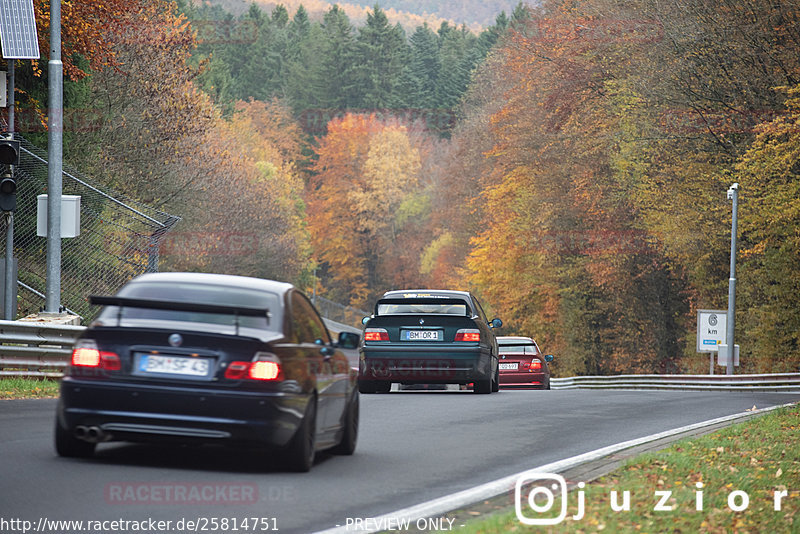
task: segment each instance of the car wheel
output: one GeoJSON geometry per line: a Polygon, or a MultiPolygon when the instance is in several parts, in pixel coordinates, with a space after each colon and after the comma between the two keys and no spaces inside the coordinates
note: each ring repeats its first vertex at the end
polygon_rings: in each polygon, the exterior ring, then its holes
{"type": "Polygon", "coordinates": [[[67,430],[62,427],[56,418],[55,429],[55,448],[59,456],[66,457],[84,458],[91,457],[97,444],[77,439],[67,430]]]}
{"type": "Polygon", "coordinates": [[[475,380],[473,388],[474,393],[481,394],[490,394],[493,389],[493,381],[491,377],[489,379],[481,380],[475,380]]]}
{"type": "Polygon", "coordinates": [[[492,392],[498,392],[499,390],[499,365],[498,363],[498,367],[496,370],[493,381],[492,386],[492,392]]]}
{"type": "Polygon", "coordinates": [[[331,449],[332,453],[340,455],[352,455],[355,451],[358,434],[359,418],[359,393],[354,391],[352,400],[348,404],[348,408],[344,419],[344,428],[341,441],[338,445],[331,449]]]}
{"type": "Polygon", "coordinates": [[[314,462],[316,439],[316,398],[312,398],[309,403],[300,426],[291,440],[285,453],[285,460],[287,465],[292,471],[299,472],[309,472],[314,462]]]}

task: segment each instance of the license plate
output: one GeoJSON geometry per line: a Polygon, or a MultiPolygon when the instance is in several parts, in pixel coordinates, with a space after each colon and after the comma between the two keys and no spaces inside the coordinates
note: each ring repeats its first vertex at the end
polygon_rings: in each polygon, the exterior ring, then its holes
{"type": "Polygon", "coordinates": [[[403,339],[410,341],[438,341],[440,338],[440,332],[433,330],[404,330],[405,338],[403,339]]]}
{"type": "Polygon", "coordinates": [[[146,373],[162,373],[193,376],[207,376],[209,371],[209,359],[203,358],[194,358],[173,356],[151,355],[143,355],[139,362],[139,371],[146,373]]]}
{"type": "Polygon", "coordinates": [[[500,363],[499,365],[499,369],[502,370],[517,370],[518,368],[518,363],[514,362],[516,363],[500,363]]]}

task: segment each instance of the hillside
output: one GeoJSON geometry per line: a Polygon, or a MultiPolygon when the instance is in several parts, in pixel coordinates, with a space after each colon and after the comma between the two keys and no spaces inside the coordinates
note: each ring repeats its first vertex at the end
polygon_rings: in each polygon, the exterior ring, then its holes
{"type": "MultiPolygon", "coordinates": [[[[459,25],[463,23],[476,32],[494,23],[496,16],[503,10],[509,15],[520,0],[390,0],[351,0],[347,2],[331,2],[323,0],[254,0],[262,9],[269,12],[278,4],[286,6],[290,13],[294,13],[299,5],[303,5],[313,20],[321,20],[323,14],[329,10],[332,5],[337,4],[357,27],[366,21],[367,14],[377,2],[385,10],[389,19],[393,24],[398,22],[409,31],[427,22],[429,26],[436,28],[445,21],[459,25]]],[[[237,15],[245,12],[253,1],[249,0],[206,0],[213,5],[220,5],[228,11],[237,15]]]]}
{"type": "MultiPolygon", "coordinates": [[[[509,15],[520,1],[518,0],[380,0],[376,2],[384,9],[393,9],[397,11],[421,15],[430,15],[450,20],[459,24],[463,22],[470,26],[476,24],[483,26],[491,25],[495,20],[496,16],[503,10],[509,15]]],[[[349,3],[372,8],[375,4],[376,0],[350,0],[349,3]]]]}

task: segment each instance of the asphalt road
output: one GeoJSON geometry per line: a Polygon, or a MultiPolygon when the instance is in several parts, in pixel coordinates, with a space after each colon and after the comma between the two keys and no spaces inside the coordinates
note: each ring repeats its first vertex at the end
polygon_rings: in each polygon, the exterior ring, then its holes
{"type": "MultiPolygon", "coordinates": [[[[258,453],[218,448],[161,447],[126,444],[102,444],[93,460],[62,459],[55,455],[51,437],[56,400],[0,401],[0,528],[2,532],[22,532],[6,520],[27,520],[38,526],[39,520],[172,521],[170,531],[188,531],[185,520],[199,521],[197,531],[214,532],[212,518],[227,519],[229,529],[246,518],[249,523],[240,532],[253,531],[252,518],[260,518],[258,532],[276,526],[281,533],[310,532],[345,524],[347,519],[374,517],[554,461],[627,440],[751,409],[799,401],[800,394],[719,392],[551,391],[505,391],[487,396],[464,391],[436,392],[407,391],[382,395],[362,395],[361,435],[356,453],[353,457],[322,456],[309,474],[282,473],[278,467],[258,467],[258,453]],[[183,518],[183,530],[174,528],[183,518]]],[[[107,522],[101,532],[125,531],[107,522]]]]}

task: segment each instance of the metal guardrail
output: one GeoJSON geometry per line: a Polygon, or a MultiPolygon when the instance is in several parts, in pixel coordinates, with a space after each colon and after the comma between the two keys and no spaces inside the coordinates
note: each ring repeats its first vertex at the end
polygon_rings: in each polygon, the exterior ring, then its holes
{"type": "Polygon", "coordinates": [[[11,321],[0,321],[0,377],[16,376],[31,377],[58,377],[62,376],[76,339],[86,328],[81,326],[51,325],[11,321]]]}
{"type": "Polygon", "coordinates": [[[619,389],[642,390],[687,390],[710,391],[767,391],[800,392],[800,373],[785,373],[779,374],[704,375],[626,375],[604,376],[583,376],[564,378],[551,378],[551,389],[619,389]]]}

